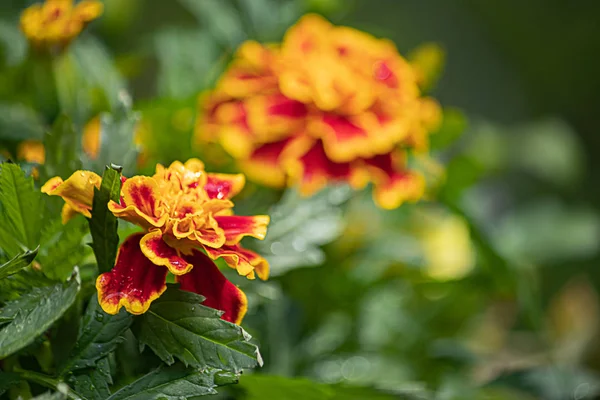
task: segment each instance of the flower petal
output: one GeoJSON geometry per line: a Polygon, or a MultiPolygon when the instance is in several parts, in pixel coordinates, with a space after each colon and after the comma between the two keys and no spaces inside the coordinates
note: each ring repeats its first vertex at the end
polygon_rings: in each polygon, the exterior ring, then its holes
{"type": "Polygon", "coordinates": [[[140,247],[143,253],[153,264],[167,267],[169,271],[175,275],[181,275],[190,271],[194,267],[190,264],[182,257],[177,249],[171,247],[164,242],[162,238],[162,232],[159,230],[155,230],[143,236],[143,237],[140,241],[140,247]]]}
{"type": "Polygon", "coordinates": [[[425,188],[425,182],[422,176],[415,172],[404,168],[403,156],[399,153],[388,153],[364,160],[371,173],[374,184],[373,197],[377,205],[385,209],[393,209],[398,207],[403,203],[407,201],[411,202],[419,200],[423,195],[425,188]]]}
{"type": "Polygon", "coordinates": [[[240,216],[233,215],[229,216],[216,216],[214,217],[220,227],[223,231],[225,235],[227,245],[237,244],[245,236],[251,236],[261,240],[265,238],[270,217],[265,215],[253,216],[240,216]]]}
{"type": "Polygon", "coordinates": [[[206,298],[203,305],[220,310],[225,311],[221,318],[232,323],[240,324],[247,310],[247,299],[245,295],[242,291],[229,281],[225,277],[211,259],[201,252],[194,250],[192,255],[186,257],[187,261],[194,265],[193,269],[188,273],[184,275],[175,277],[180,284],[180,289],[200,294],[206,298]]]}
{"type": "Polygon", "coordinates": [[[226,263],[231,267],[237,270],[240,275],[248,277],[250,279],[254,279],[254,272],[263,280],[267,279],[269,275],[269,265],[266,259],[254,252],[244,248],[239,245],[230,246],[226,245],[218,249],[204,248],[211,259],[223,258],[226,263]]]}
{"type": "Polygon", "coordinates": [[[161,227],[166,221],[169,215],[165,214],[158,216],[158,207],[161,196],[157,182],[152,178],[144,176],[135,176],[128,179],[123,183],[121,191],[122,195],[121,204],[111,201],[108,205],[109,210],[117,217],[146,228],[155,227],[161,227]]]}
{"type": "Polygon", "coordinates": [[[95,283],[98,291],[98,300],[103,310],[109,314],[117,314],[123,305],[131,314],[141,314],[147,311],[152,301],[159,297],[166,289],[165,281],[168,270],[151,262],[140,249],[140,241],[145,234],[137,233],[130,236],[124,241],[119,250],[115,266],[110,272],[100,275],[95,283]]]}
{"type": "Polygon", "coordinates": [[[249,157],[239,162],[241,168],[246,175],[254,181],[270,187],[284,187],[286,180],[286,175],[283,169],[280,161],[280,157],[290,140],[286,139],[278,142],[264,144],[254,150],[249,157]]]}
{"type": "Polygon", "coordinates": [[[239,193],[243,188],[245,184],[245,176],[242,174],[229,174],[209,173],[207,177],[207,182],[204,187],[210,199],[228,199],[233,197],[239,193]]]}
{"type": "Polygon", "coordinates": [[[193,235],[189,236],[189,238],[194,238],[198,242],[206,246],[217,248],[225,244],[226,240],[225,234],[222,228],[219,227],[218,223],[213,216],[209,214],[206,220],[205,228],[195,230],[193,235]]]}
{"type": "Polygon", "coordinates": [[[94,193],[94,188],[99,188],[101,183],[101,177],[93,172],[80,170],[75,172],[64,182],[60,177],[55,177],[46,182],[42,187],[41,191],[49,195],[54,195],[62,197],[65,202],[76,212],[78,212],[89,218],[91,217],[91,211],[94,193]]]}

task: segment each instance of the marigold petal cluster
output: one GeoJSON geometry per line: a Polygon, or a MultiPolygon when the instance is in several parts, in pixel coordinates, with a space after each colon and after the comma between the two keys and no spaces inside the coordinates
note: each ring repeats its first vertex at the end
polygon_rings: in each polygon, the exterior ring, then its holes
{"type": "Polygon", "coordinates": [[[103,13],[103,3],[96,0],[83,0],[74,5],[72,0],[47,0],[43,3],[35,4],[24,10],[21,16],[21,29],[29,41],[37,48],[49,48],[53,47],[64,48],[77,36],[78,36],[88,23],[97,18],[103,13]]]}
{"type": "Polygon", "coordinates": [[[200,115],[197,120],[196,135],[199,142],[218,141],[238,161],[242,169],[250,179],[275,187],[299,184],[301,192],[307,196],[333,181],[346,181],[356,189],[373,182],[375,201],[383,208],[395,208],[404,202],[419,199],[425,189],[422,176],[407,168],[407,151],[424,152],[428,150],[428,135],[440,123],[441,113],[439,105],[432,99],[421,96],[415,71],[390,42],[351,28],[333,25],[320,16],[309,14],[288,30],[280,44],[266,46],[250,40],[239,48],[232,63],[217,83],[216,88],[200,97],[200,115]]]}
{"type": "MultiPolygon", "coordinates": [[[[239,324],[248,308],[245,294],[223,276],[212,260],[221,258],[241,275],[253,280],[257,276],[263,280],[268,278],[269,266],[266,260],[259,255],[241,246],[240,241],[246,236],[264,239],[269,221],[269,216],[239,216],[234,214],[231,198],[241,191],[246,179],[240,174],[207,173],[199,159],[191,159],[184,163],[176,161],[166,168],[158,164],[154,176],[134,176],[123,180],[119,202],[109,201],[108,208],[115,216],[142,227],[144,232],[134,234],[125,240],[119,251],[114,268],[98,277],[96,284],[100,304],[107,313],[116,314],[123,305],[130,313],[141,314],[148,310],[150,303],[166,290],[165,278],[168,272],[173,274],[183,290],[194,291],[206,297],[205,305],[224,311],[223,319],[239,324]]],[[[50,179],[42,188],[43,193],[61,196],[65,201],[64,220],[68,219],[75,211],[90,217],[94,191],[102,179],[91,171],[77,171],[65,181],[58,177],[50,179]]]]}

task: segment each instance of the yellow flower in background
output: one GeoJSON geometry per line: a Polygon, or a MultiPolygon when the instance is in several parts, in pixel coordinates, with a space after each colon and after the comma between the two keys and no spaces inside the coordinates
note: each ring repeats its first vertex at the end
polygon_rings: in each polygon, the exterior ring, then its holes
{"type": "Polygon", "coordinates": [[[330,182],[344,181],[359,189],[369,182],[374,183],[374,198],[379,206],[388,209],[397,207],[405,201],[417,201],[424,193],[424,180],[419,174],[407,167],[408,151],[427,152],[429,132],[437,127],[441,118],[440,107],[433,99],[421,97],[416,73],[391,42],[348,27],[334,26],[318,15],[307,15],[287,31],[282,42],[276,45],[264,45],[251,41],[242,44],[228,69],[219,80],[214,90],[201,96],[196,131],[198,142],[217,141],[236,159],[248,177],[261,183],[276,187],[299,184],[302,194],[310,195],[330,182]]]}
{"type": "MultiPolygon", "coordinates": [[[[240,241],[246,236],[264,239],[269,221],[269,216],[234,216],[232,197],[241,191],[245,183],[245,176],[205,172],[203,163],[197,159],[190,159],[184,164],[177,161],[166,168],[158,164],[154,176],[136,176],[123,179],[120,202],[109,201],[108,208],[115,216],[142,227],[144,231],[132,235],[124,241],[119,251],[114,269],[98,277],[96,284],[100,304],[107,313],[116,314],[123,305],[130,313],[141,314],[148,310],[150,304],[166,290],[166,274],[171,272],[184,290],[196,292],[206,297],[205,305],[225,311],[223,319],[240,324],[247,308],[246,295],[222,275],[213,260],[221,258],[241,275],[253,280],[257,274],[262,279],[267,279],[269,272],[268,262],[259,255],[242,247],[240,241]]],[[[58,177],[52,178],[42,188],[42,192],[63,197],[67,208],[89,217],[95,188],[100,185],[101,177],[89,171],[78,171],[65,181],[58,177]]]]}
{"type": "Polygon", "coordinates": [[[446,215],[441,215],[429,216],[433,218],[425,223],[419,235],[424,254],[425,264],[425,271],[431,278],[444,281],[446,280],[461,279],[471,271],[475,263],[475,254],[473,250],[468,226],[462,218],[451,214],[446,215]]]}
{"type": "Polygon", "coordinates": [[[23,12],[21,16],[21,29],[27,38],[35,47],[42,48],[47,48],[54,47],[63,48],[69,44],[71,40],[78,36],[87,24],[101,15],[103,11],[103,6],[102,2],[94,0],[83,0],[74,5],[72,0],[46,0],[45,2],[32,5],[23,12]]]}
{"type": "Polygon", "coordinates": [[[25,161],[29,163],[44,164],[45,160],[45,149],[43,143],[39,141],[31,140],[27,140],[19,143],[17,150],[17,159],[25,161]]]}

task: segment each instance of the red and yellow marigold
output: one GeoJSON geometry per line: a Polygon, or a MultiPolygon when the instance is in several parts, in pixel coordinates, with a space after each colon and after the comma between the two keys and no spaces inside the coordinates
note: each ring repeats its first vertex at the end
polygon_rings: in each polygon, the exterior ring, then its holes
{"type": "Polygon", "coordinates": [[[26,9],[21,16],[21,29],[27,38],[35,47],[42,48],[48,48],[52,47],[63,48],[69,44],[74,38],[80,34],[87,24],[101,15],[103,11],[103,2],[95,0],[83,0],[74,5],[72,0],[47,0],[43,3],[35,4],[26,9]]]}
{"type": "MultiPolygon", "coordinates": [[[[242,247],[239,241],[246,236],[264,239],[269,221],[269,216],[234,216],[231,198],[241,191],[245,183],[244,175],[205,173],[203,163],[195,158],[184,163],[174,162],[167,168],[157,164],[154,176],[136,176],[123,180],[120,202],[111,201],[107,206],[115,216],[140,226],[144,231],[129,236],[120,247],[114,269],[98,277],[96,284],[100,304],[107,313],[116,314],[123,305],[132,314],[145,313],[152,301],[160,296],[166,288],[165,279],[168,272],[172,273],[183,289],[201,294],[206,297],[205,305],[224,311],[223,319],[239,324],[248,308],[245,294],[223,276],[212,260],[221,258],[241,275],[253,280],[257,274],[261,279],[268,279],[269,267],[267,261],[257,254],[242,247]]],[[[90,218],[94,189],[100,185],[102,179],[91,171],[77,171],[65,181],[58,177],[49,180],[41,190],[47,194],[61,196],[65,201],[63,216],[66,220],[77,211],[90,218]]]]}
{"type": "Polygon", "coordinates": [[[199,141],[218,141],[239,163],[244,172],[253,180],[275,187],[298,184],[302,193],[307,196],[333,181],[347,181],[355,188],[361,188],[369,182],[374,183],[374,199],[383,208],[395,208],[404,202],[420,199],[424,190],[424,180],[418,173],[407,168],[408,151],[424,152],[428,150],[428,135],[439,123],[441,116],[440,107],[434,100],[421,96],[416,73],[391,42],[348,27],[334,26],[320,16],[307,15],[287,31],[281,44],[263,45],[253,41],[246,42],[239,48],[232,63],[212,91],[201,96],[196,134],[199,141]]]}

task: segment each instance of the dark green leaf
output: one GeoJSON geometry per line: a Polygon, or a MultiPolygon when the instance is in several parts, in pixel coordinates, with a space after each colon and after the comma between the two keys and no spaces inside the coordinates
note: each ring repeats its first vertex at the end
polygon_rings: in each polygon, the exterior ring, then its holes
{"type": "Polygon", "coordinates": [[[220,311],[200,305],[204,298],[194,293],[181,291],[171,286],[160,298],[154,301],[149,311],[139,318],[139,340],[150,347],[160,358],[168,364],[172,364],[175,356],[187,365],[203,368],[209,366],[225,370],[238,372],[245,368],[252,368],[258,365],[262,365],[262,360],[257,347],[248,341],[252,338],[239,326],[220,319],[220,311]]]}
{"type": "Polygon", "coordinates": [[[42,270],[45,275],[52,279],[63,281],[71,274],[74,266],[80,264],[86,256],[89,250],[82,242],[87,232],[87,222],[85,218],[77,217],[72,219],[63,225],[58,219],[56,227],[57,231],[50,237],[43,237],[45,232],[42,235],[43,244],[42,244],[38,258],[39,263],[43,266],[42,270]]]}
{"type": "MultiPolygon", "coordinates": [[[[13,239],[21,246],[22,250],[31,250],[37,247],[39,243],[41,219],[42,215],[41,198],[41,193],[34,188],[32,177],[27,178],[23,172],[16,164],[4,163],[0,165],[0,225],[5,233],[11,234],[13,239]]],[[[5,252],[8,250],[3,244],[2,248],[5,252]]],[[[17,254],[9,254],[9,256],[14,256],[17,254]]]]}
{"type": "Polygon", "coordinates": [[[106,357],[99,360],[91,371],[86,369],[79,371],[74,375],[70,377],[68,381],[72,386],[74,391],[78,394],[82,396],[87,400],[103,400],[109,397],[111,393],[108,385],[112,384],[112,379],[110,373],[110,367],[108,359],[106,357]]]}
{"type": "Polygon", "coordinates": [[[47,392],[42,394],[31,399],[32,400],[65,400],[68,398],[65,394],[58,392],[47,392]]]}
{"type": "Polygon", "coordinates": [[[59,176],[66,180],[73,172],[81,168],[81,162],[79,156],[81,145],[80,135],[75,130],[71,120],[66,115],[61,115],[56,119],[51,130],[46,133],[44,140],[46,159],[44,164],[40,170],[40,177],[43,182],[54,176],[59,176]]]}
{"type": "Polygon", "coordinates": [[[132,321],[132,316],[122,309],[120,313],[116,315],[110,315],[105,313],[99,305],[95,294],[90,301],[89,305],[83,318],[83,323],[76,343],[66,363],[62,369],[63,373],[67,371],[72,371],[84,368],[93,368],[99,360],[104,358],[116,348],[117,344],[121,342],[124,331],[129,328],[132,321]]]}
{"type": "Polygon", "coordinates": [[[5,372],[0,372],[0,396],[8,389],[15,385],[21,381],[21,378],[17,374],[5,372]]]}
{"type": "Polygon", "coordinates": [[[218,369],[208,368],[201,370],[196,370],[191,368],[187,368],[179,364],[169,367],[159,368],[113,394],[108,400],[151,400],[156,399],[175,400],[179,400],[191,397],[213,394],[217,393],[214,388],[222,381],[229,383],[236,380],[236,377],[229,373],[224,373],[218,369]]]}
{"type": "Polygon", "coordinates": [[[8,104],[4,103],[0,105],[0,139],[9,140],[17,140],[34,139],[41,140],[44,132],[44,127],[40,117],[36,114],[34,110],[26,106],[19,104],[8,104]]]}
{"type": "Polygon", "coordinates": [[[80,287],[79,277],[76,272],[68,283],[40,288],[35,288],[20,298],[6,305],[0,312],[0,318],[12,318],[12,321],[0,330],[0,359],[5,357],[21,349],[34,341],[37,336],[41,334],[47,329],[73,304],[80,287]]]}
{"type": "Polygon", "coordinates": [[[39,249],[39,245],[35,250],[27,251],[16,256],[6,263],[1,265],[0,266],[0,280],[6,277],[14,274],[18,272],[29,265],[35,258],[39,249]]]}
{"type": "Polygon", "coordinates": [[[51,280],[44,276],[41,272],[33,270],[21,270],[19,273],[6,277],[0,280],[0,301],[4,303],[15,300],[31,290],[35,287],[51,286],[57,282],[51,280]]]}
{"type": "Polygon", "coordinates": [[[121,180],[120,169],[116,169],[107,166],[104,172],[100,189],[94,189],[94,195],[92,213],[92,217],[89,221],[90,230],[93,240],[92,247],[94,251],[100,273],[108,272],[114,266],[119,240],[117,232],[117,218],[109,211],[107,206],[110,200],[118,202],[120,198],[121,180]]]}

